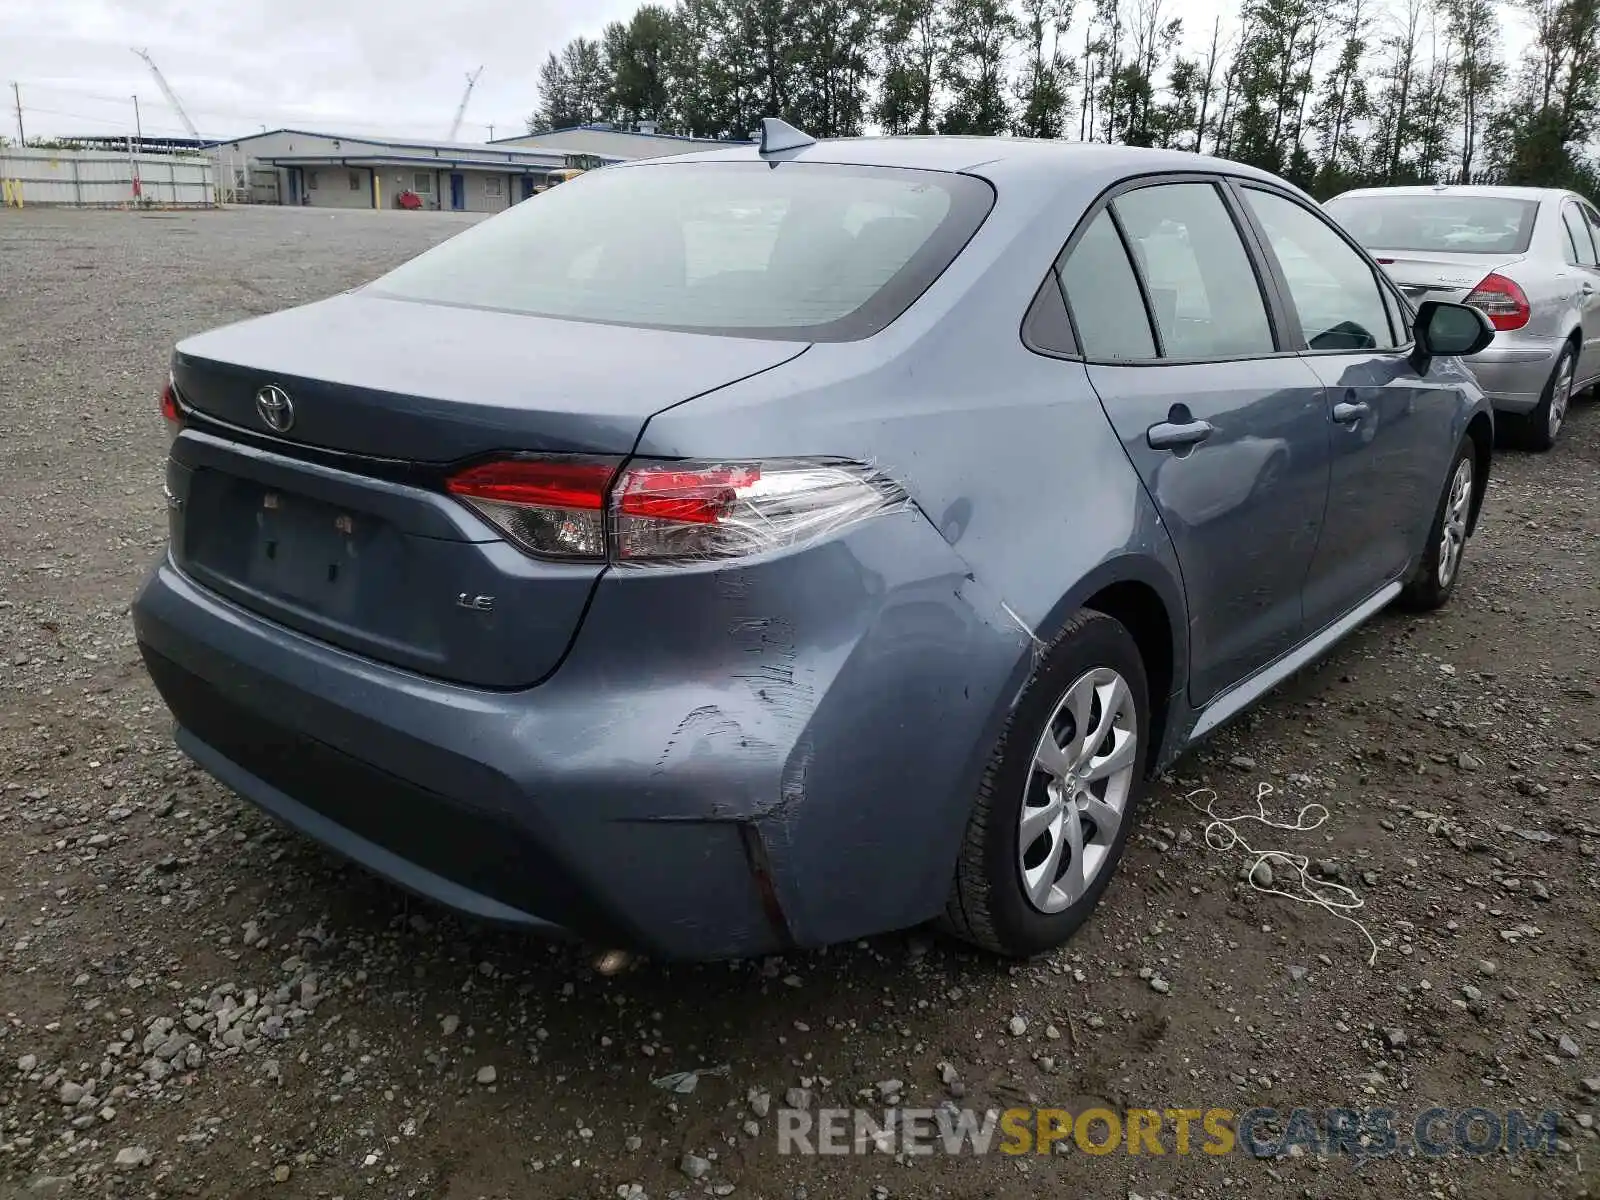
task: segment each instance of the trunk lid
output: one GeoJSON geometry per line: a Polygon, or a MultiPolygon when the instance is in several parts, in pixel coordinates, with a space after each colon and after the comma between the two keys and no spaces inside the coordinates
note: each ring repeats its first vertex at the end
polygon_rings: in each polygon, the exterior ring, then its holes
{"type": "Polygon", "coordinates": [[[174,377],[183,403],[199,413],[174,440],[167,470],[171,550],[175,563],[199,583],[280,625],[385,663],[456,683],[495,688],[529,687],[555,670],[573,639],[603,564],[535,560],[503,539],[496,528],[442,491],[445,464],[499,450],[627,455],[653,413],[796,357],[807,344],[620,328],[349,295],[188,339],[174,355],[174,377]],[[256,392],[272,383],[293,400],[295,421],[284,431],[271,430],[256,405],[256,392]]]}
{"type": "Polygon", "coordinates": [[[626,454],[652,413],[794,358],[806,343],[708,335],[579,322],[373,296],[357,292],[200,334],[177,345],[173,375],[183,402],[242,430],[320,448],[386,459],[439,464],[499,449],[626,454]],[[293,405],[293,425],[276,434],[257,409],[257,392],[270,384],[282,389],[293,405]]]}
{"type": "Polygon", "coordinates": [[[1503,272],[1526,257],[1522,255],[1397,251],[1373,249],[1369,252],[1413,303],[1431,300],[1461,303],[1485,277],[1494,272],[1503,272]]]}

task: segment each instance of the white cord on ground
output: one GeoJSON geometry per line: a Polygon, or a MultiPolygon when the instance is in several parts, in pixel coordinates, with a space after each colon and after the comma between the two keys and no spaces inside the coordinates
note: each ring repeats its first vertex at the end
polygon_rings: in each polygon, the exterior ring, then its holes
{"type": "Polygon", "coordinates": [[[1207,846],[1220,851],[1239,849],[1249,857],[1247,877],[1253,890],[1322,908],[1333,916],[1357,927],[1370,945],[1369,967],[1375,965],[1379,947],[1365,923],[1348,914],[1364,907],[1364,900],[1346,885],[1313,878],[1309,871],[1310,861],[1307,856],[1274,850],[1257,850],[1244,840],[1236,827],[1239,823],[1252,821],[1272,829],[1301,833],[1321,827],[1329,818],[1329,809],[1317,802],[1308,803],[1300,809],[1293,824],[1270,820],[1264,801],[1276,791],[1270,783],[1259,783],[1255,795],[1256,811],[1221,817],[1214,811],[1219,798],[1212,788],[1200,788],[1185,796],[1189,805],[1209,818],[1203,834],[1207,846]],[[1294,893],[1276,886],[1280,869],[1292,869],[1297,876],[1300,890],[1294,893]],[[1273,886],[1264,886],[1257,881],[1257,868],[1265,862],[1273,871],[1273,886]],[[1196,801],[1201,796],[1208,797],[1204,806],[1196,801]]]}

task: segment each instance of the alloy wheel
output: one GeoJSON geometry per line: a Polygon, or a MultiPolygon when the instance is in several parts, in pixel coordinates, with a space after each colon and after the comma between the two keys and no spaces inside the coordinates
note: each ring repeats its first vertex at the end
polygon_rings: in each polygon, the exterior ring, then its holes
{"type": "Polygon", "coordinates": [[[1575,376],[1575,358],[1570,353],[1564,356],[1553,385],[1549,409],[1548,430],[1551,440],[1555,439],[1562,426],[1570,404],[1575,376]]]}
{"type": "Polygon", "coordinates": [[[1019,819],[1018,868],[1024,891],[1034,909],[1047,914],[1060,913],[1082,897],[1107,865],[1131,794],[1138,754],[1138,714],[1131,689],[1121,675],[1108,667],[1082,674],[1061,696],[1037,744],[1019,819]]]}
{"type": "Polygon", "coordinates": [[[1451,481],[1445,508],[1438,559],[1438,582],[1441,588],[1448,588],[1457,573],[1464,549],[1471,506],[1473,482],[1473,464],[1469,456],[1459,462],[1451,481]]]}

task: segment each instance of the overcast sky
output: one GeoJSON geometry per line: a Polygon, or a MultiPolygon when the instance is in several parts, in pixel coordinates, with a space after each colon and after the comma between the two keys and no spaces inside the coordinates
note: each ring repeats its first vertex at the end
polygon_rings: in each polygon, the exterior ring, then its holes
{"type": "MultiPolygon", "coordinates": [[[[204,136],[258,132],[260,125],[328,127],[331,131],[444,138],[463,92],[466,72],[485,68],[469,104],[461,140],[485,140],[492,121],[497,137],[519,133],[535,102],[537,67],[546,54],[577,34],[596,32],[608,21],[633,11],[638,0],[0,0],[0,81],[20,83],[28,136],[67,132],[132,133],[134,93],[138,95],[145,132],[183,134],[181,123],[132,47],[148,50],[204,136]]],[[[4,131],[15,133],[14,112],[4,131]]]]}
{"type": "MultiPolygon", "coordinates": [[[[0,82],[19,82],[28,137],[78,133],[133,133],[133,95],[138,94],[144,133],[182,135],[182,125],[131,48],[148,49],[204,136],[224,137],[287,125],[356,134],[444,138],[471,70],[485,68],[467,110],[460,141],[516,135],[536,103],[537,64],[574,35],[596,35],[607,21],[631,14],[639,0],[0,0],[0,82]]],[[[1237,0],[1166,0],[1169,13],[1184,16],[1190,42],[1197,41],[1219,10],[1234,11],[1237,0]]],[[[7,111],[0,130],[15,135],[15,114],[7,111]]],[[[1507,24],[1514,50],[1526,41],[1507,24]]]]}

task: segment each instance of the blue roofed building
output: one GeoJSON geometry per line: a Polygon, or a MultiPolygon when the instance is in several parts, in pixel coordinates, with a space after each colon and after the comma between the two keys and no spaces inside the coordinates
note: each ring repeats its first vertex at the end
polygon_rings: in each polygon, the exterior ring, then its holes
{"type": "Polygon", "coordinates": [[[219,185],[232,201],[340,208],[384,208],[419,207],[423,209],[493,213],[534,194],[564,171],[592,168],[638,156],[518,145],[510,142],[464,143],[346,135],[293,129],[280,129],[214,143],[208,148],[217,161],[219,185]]]}

